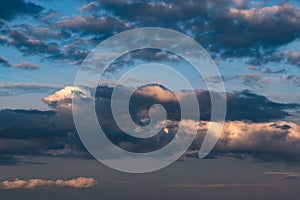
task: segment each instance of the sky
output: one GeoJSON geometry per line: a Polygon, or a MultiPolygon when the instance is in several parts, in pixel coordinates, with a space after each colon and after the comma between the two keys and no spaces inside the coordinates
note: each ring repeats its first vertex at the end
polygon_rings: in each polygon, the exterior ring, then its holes
{"type": "Polygon", "coordinates": [[[13,0],[3,1],[0,6],[0,193],[4,198],[17,199],[24,197],[50,199],[82,198],[125,199],[190,199],[194,198],[227,199],[298,199],[300,181],[300,1],[274,0],[263,1],[259,0],[163,0],[144,1],[140,0],[13,0]],[[81,67],[87,57],[97,45],[114,35],[136,28],[155,27],[171,29],[190,37],[200,44],[216,64],[225,87],[225,92],[209,91],[205,82],[219,84],[218,76],[202,77],[187,60],[170,51],[148,48],[131,51],[112,61],[100,79],[95,84],[97,89],[74,87],[79,69],[93,76],[95,71],[81,67]],[[178,127],[184,126],[183,132],[187,137],[191,135],[196,123],[197,134],[185,153],[175,162],[163,169],[145,174],[130,174],[114,170],[97,161],[81,140],[72,116],[72,96],[83,102],[94,100],[97,119],[109,140],[121,149],[136,153],[145,153],[157,150],[169,144],[176,137],[178,127]],[[111,105],[113,92],[119,79],[129,71],[140,65],[148,63],[158,63],[167,65],[176,70],[188,80],[193,89],[183,88],[178,80],[165,71],[153,72],[154,67],[142,70],[134,76],[128,76],[122,86],[123,92],[131,91],[133,86],[157,78],[156,82],[136,88],[130,99],[129,111],[130,117],[119,114],[121,121],[130,118],[137,125],[144,127],[151,121],[151,106],[157,104],[163,106],[168,117],[163,128],[153,137],[142,139],[126,134],[115,120],[111,105]],[[212,93],[219,99],[226,99],[227,110],[223,129],[214,148],[204,159],[199,159],[197,154],[205,137],[212,115],[212,103],[210,97],[212,93]],[[187,115],[182,119],[181,102],[189,106],[194,95],[199,103],[200,115],[197,120],[192,119],[196,112],[195,107],[187,106],[187,115]],[[173,91],[163,85],[162,80],[173,83],[173,91]]]}

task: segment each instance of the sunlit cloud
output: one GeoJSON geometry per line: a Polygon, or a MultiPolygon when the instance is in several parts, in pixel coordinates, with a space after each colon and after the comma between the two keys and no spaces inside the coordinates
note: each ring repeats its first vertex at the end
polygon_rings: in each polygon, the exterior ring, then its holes
{"type": "Polygon", "coordinates": [[[12,181],[2,181],[0,184],[0,189],[6,190],[17,189],[34,189],[44,187],[49,187],[54,186],[59,187],[63,187],[84,188],[90,188],[96,185],[98,181],[93,178],[90,178],[80,177],[78,178],[67,180],[59,180],[61,179],[55,180],[36,179],[32,179],[26,180],[16,179],[12,181]]]}

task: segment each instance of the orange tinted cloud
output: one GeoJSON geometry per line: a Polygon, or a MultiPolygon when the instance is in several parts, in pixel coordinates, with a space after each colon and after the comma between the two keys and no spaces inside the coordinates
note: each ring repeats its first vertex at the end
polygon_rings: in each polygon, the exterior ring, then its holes
{"type": "Polygon", "coordinates": [[[94,186],[97,184],[97,180],[93,179],[95,178],[90,178],[81,177],[77,178],[68,180],[50,180],[36,179],[24,180],[16,179],[13,181],[3,181],[0,185],[0,189],[33,189],[43,187],[48,187],[52,186],[63,187],[84,188],[89,188],[94,186]]]}

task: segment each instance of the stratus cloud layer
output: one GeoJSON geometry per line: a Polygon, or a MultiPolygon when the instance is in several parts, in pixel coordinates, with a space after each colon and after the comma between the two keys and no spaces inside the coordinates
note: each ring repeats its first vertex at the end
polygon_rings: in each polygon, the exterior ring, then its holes
{"type": "Polygon", "coordinates": [[[33,189],[43,187],[48,187],[52,186],[63,187],[83,188],[89,188],[94,186],[98,183],[97,182],[94,178],[90,178],[80,177],[79,178],[67,180],[48,180],[38,179],[22,180],[16,179],[13,181],[3,181],[0,185],[0,189],[33,189]]]}

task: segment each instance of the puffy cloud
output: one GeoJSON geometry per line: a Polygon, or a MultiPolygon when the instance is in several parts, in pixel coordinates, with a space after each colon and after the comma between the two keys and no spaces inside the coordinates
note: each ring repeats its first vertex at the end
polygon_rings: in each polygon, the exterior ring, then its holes
{"type": "MultiPolygon", "coordinates": [[[[231,156],[241,158],[251,157],[262,162],[282,161],[287,162],[299,162],[300,138],[300,126],[294,123],[283,121],[265,122],[257,123],[241,121],[227,121],[224,126],[223,130],[217,143],[210,155],[212,157],[217,156],[231,156]]],[[[197,149],[199,149],[202,143],[205,131],[211,122],[202,122],[201,129],[198,129],[200,134],[191,147],[190,151],[186,152],[188,156],[197,155],[197,149]]]]}
{"type": "MultiPolygon", "coordinates": [[[[126,20],[138,27],[143,26],[160,26],[174,29],[187,33],[193,37],[199,42],[215,56],[221,55],[221,58],[236,57],[249,57],[251,62],[258,62],[274,52],[279,47],[294,41],[300,36],[300,13],[299,8],[296,4],[282,3],[272,5],[261,3],[254,6],[254,3],[243,0],[231,0],[219,1],[211,0],[199,1],[193,0],[189,1],[169,0],[163,2],[157,1],[146,2],[134,1],[106,1],[101,1],[101,5],[93,1],[82,8],[94,13],[101,12],[106,12],[111,13],[118,18],[126,20]]],[[[291,58],[289,62],[295,64],[295,59],[291,58]]],[[[271,57],[267,62],[272,61],[271,57]]],[[[90,15],[91,18],[95,15],[90,15]]],[[[89,31],[92,33],[96,31],[89,31]]],[[[78,20],[79,22],[84,20],[78,20]]]]}
{"type": "Polygon", "coordinates": [[[0,189],[4,190],[21,189],[34,189],[44,187],[49,187],[54,186],[59,187],[63,187],[84,188],[89,188],[94,186],[97,184],[97,180],[93,178],[80,177],[78,178],[67,180],[59,180],[61,179],[55,180],[34,179],[25,180],[17,179],[13,181],[2,181],[0,184],[0,189]]]}
{"type": "Polygon", "coordinates": [[[222,134],[216,147],[216,151],[220,151],[236,153],[244,153],[255,156],[258,159],[265,160],[277,158],[284,159],[282,160],[298,161],[300,146],[300,126],[294,123],[282,121],[262,123],[253,123],[238,121],[232,121],[226,123],[222,134]]]}
{"type": "Polygon", "coordinates": [[[81,98],[91,98],[91,95],[87,93],[87,90],[84,90],[78,87],[68,86],[64,87],[64,88],[57,91],[53,94],[43,98],[43,101],[47,104],[52,106],[53,107],[60,106],[69,107],[69,108],[71,107],[73,95],[80,95],[81,98]]]}
{"type": "Polygon", "coordinates": [[[147,98],[148,97],[154,98],[160,101],[164,102],[168,102],[177,101],[177,99],[175,95],[170,91],[158,85],[154,85],[152,86],[148,86],[139,88],[136,93],[137,94],[141,95],[147,98]]]}

